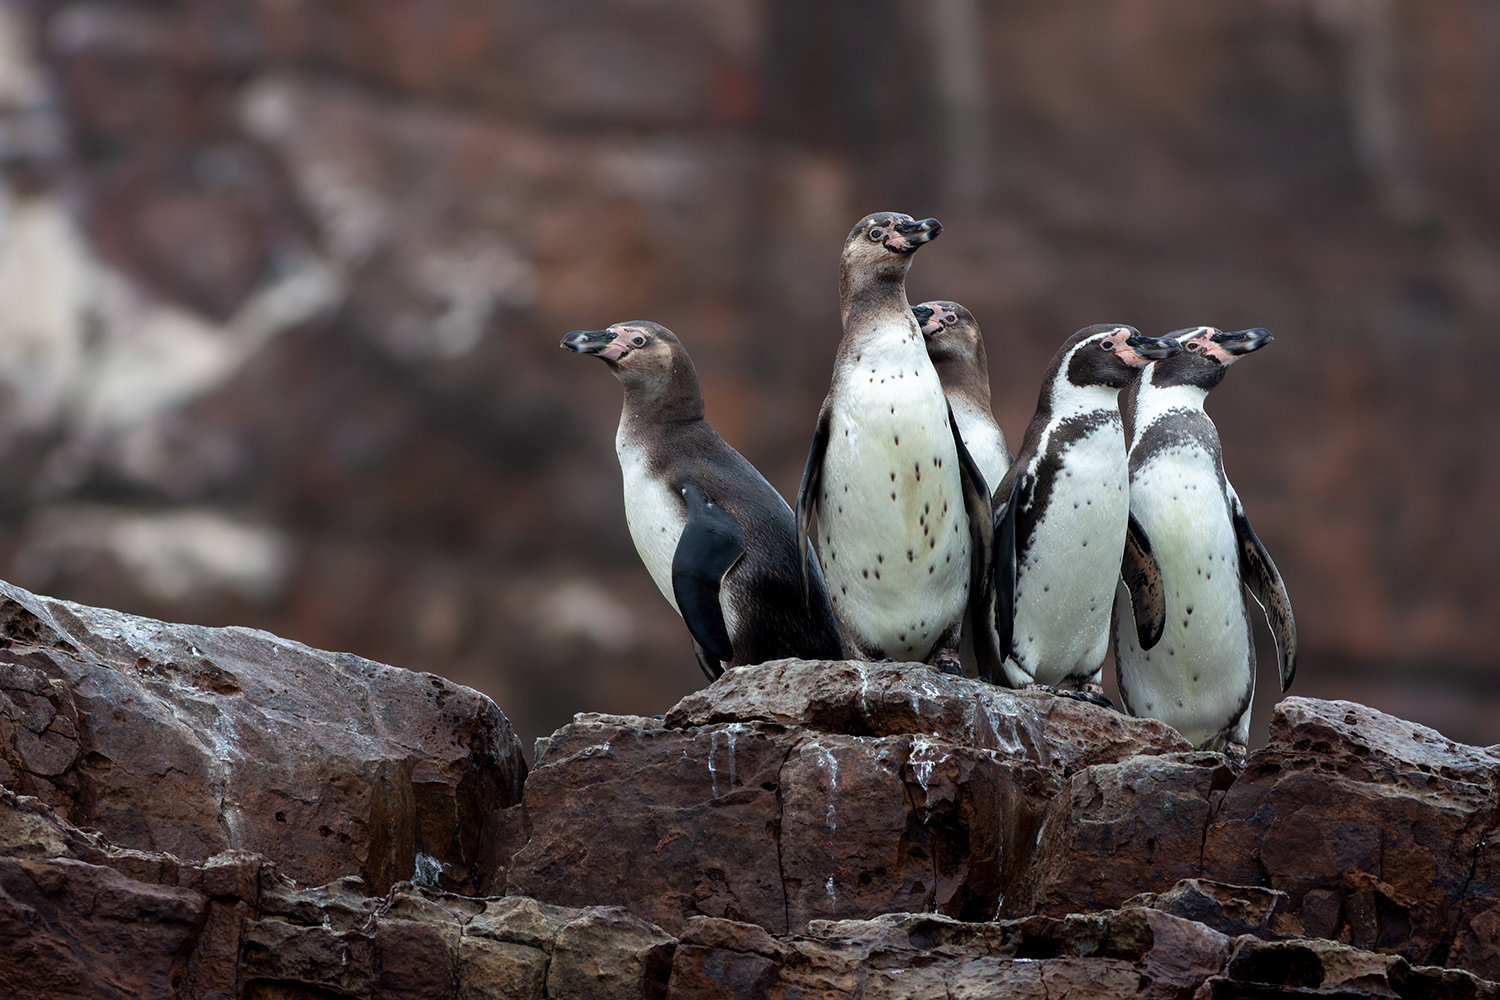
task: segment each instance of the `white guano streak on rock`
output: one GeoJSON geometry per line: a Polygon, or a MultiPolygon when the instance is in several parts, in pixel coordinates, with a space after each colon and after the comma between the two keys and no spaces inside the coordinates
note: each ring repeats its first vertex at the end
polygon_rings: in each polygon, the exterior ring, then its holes
{"type": "Polygon", "coordinates": [[[710,731],[710,745],[707,762],[711,783],[711,790],[713,798],[719,798],[718,777],[714,758],[717,752],[717,741],[718,731],[710,731]]]}

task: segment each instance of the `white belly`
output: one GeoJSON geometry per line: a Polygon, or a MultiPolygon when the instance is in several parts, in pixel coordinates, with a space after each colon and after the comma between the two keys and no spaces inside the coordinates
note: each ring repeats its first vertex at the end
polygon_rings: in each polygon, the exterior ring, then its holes
{"type": "Polygon", "coordinates": [[[1124,605],[1117,645],[1121,682],[1133,713],[1167,722],[1197,746],[1216,735],[1232,722],[1253,680],[1250,638],[1238,568],[1237,542],[1212,457],[1191,446],[1160,453],[1137,470],[1131,485],[1131,509],[1149,537],[1162,571],[1166,606],[1165,628],[1159,643],[1148,652],[1140,651],[1128,602],[1124,605]]]}
{"type": "Polygon", "coordinates": [[[940,382],[923,353],[927,367],[866,365],[842,384],[834,402],[829,442],[824,459],[818,533],[822,563],[841,630],[864,646],[901,660],[925,660],[943,631],[962,615],[967,598],[970,544],[957,457],[940,382]]]}
{"type": "Polygon", "coordinates": [[[981,412],[966,399],[961,398],[953,400],[953,412],[965,445],[985,479],[988,491],[992,494],[1007,471],[1010,459],[1001,433],[989,414],[981,412]]]}
{"type": "Polygon", "coordinates": [[[1069,677],[1084,679],[1098,670],[1107,649],[1109,623],[1115,582],[1118,578],[1128,515],[1128,470],[1123,435],[1119,422],[1110,422],[1065,451],[1046,511],[1028,547],[1018,560],[1013,648],[1015,657],[1027,674],[1040,683],[1055,684],[1069,677]]]}
{"type": "Polygon", "coordinates": [[[658,480],[649,475],[644,448],[628,438],[623,423],[616,438],[616,448],[622,472],[625,511],[628,528],[640,558],[661,592],[680,614],[672,587],[672,560],[686,523],[686,509],[681,497],[677,497],[658,480]]]}

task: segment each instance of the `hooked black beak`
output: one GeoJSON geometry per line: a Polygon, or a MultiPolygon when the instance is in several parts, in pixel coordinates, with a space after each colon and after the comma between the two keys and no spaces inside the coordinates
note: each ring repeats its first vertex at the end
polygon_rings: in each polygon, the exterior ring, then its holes
{"type": "Polygon", "coordinates": [[[1270,333],[1263,328],[1255,328],[1229,333],[1222,332],[1215,328],[1204,326],[1175,331],[1173,335],[1180,338],[1186,349],[1193,351],[1201,351],[1202,356],[1223,364],[1230,364],[1238,357],[1262,348],[1273,339],[1270,333]]]}
{"type": "Polygon", "coordinates": [[[576,353],[597,355],[603,352],[614,342],[616,335],[610,330],[598,331],[572,331],[562,339],[560,346],[576,353]]]}
{"type": "Polygon", "coordinates": [[[887,248],[900,253],[908,253],[937,237],[942,231],[942,224],[935,217],[922,220],[896,220],[892,226],[893,238],[886,242],[887,248]]]}
{"type": "Polygon", "coordinates": [[[1255,351],[1272,341],[1272,335],[1263,328],[1251,328],[1231,333],[1218,333],[1212,337],[1213,342],[1221,350],[1228,354],[1237,356],[1255,351]]]}
{"type": "Polygon", "coordinates": [[[929,330],[928,325],[933,319],[935,312],[931,307],[923,306],[913,306],[912,310],[921,331],[924,335],[929,335],[933,332],[936,332],[936,328],[929,330]]]}
{"type": "Polygon", "coordinates": [[[1149,361],[1158,361],[1174,356],[1182,350],[1181,344],[1175,339],[1169,336],[1160,338],[1150,337],[1135,334],[1126,339],[1126,343],[1137,355],[1149,361]]]}

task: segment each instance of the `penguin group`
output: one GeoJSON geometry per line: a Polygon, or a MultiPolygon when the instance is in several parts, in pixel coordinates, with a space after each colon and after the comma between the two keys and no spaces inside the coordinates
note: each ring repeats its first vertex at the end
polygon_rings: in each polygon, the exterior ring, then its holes
{"type": "Polygon", "coordinates": [[[961,675],[960,634],[968,628],[979,678],[1007,688],[1038,686],[1110,707],[1101,684],[1104,657],[1113,650],[1124,711],[1171,724],[1198,747],[1244,757],[1256,672],[1249,597],[1262,607],[1276,644],[1282,691],[1296,673],[1296,630],[1285,586],[1225,475],[1218,435],[1202,404],[1233,362],[1272,341],[1262,328],[1233,333],[1198,326],[1151,338],[1122,323],[1090,325],[1065,340],[1046,371],[1034,414],[1013,457],[993,414],[985,348],[975,316],[955,301],[908,302],[904,284],[916,252],[943,232],[939,221],[880,211],[857,222],[841,252],[840,306],[843,334],[793,506],[707,424],[699,379],[685,348],[670,330],[643,319],[566,335],[563,348],[602,359],[624,387],[624,406],[616,437],[628,529],[651,578],[687,624],[700,665],[711,680],[727,669],[781,658],[919,661],[961,675]]]}

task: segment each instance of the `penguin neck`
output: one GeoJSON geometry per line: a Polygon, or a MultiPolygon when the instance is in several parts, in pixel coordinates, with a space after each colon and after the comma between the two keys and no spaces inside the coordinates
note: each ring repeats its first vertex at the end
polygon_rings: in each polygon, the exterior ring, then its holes
{"type": "Polygon", "coordinates": [[[705,415],[704,403],[698,378],[690,361],[674,358],[671,370],[665,373],[655,373],[655,377],[621,379],[624,386],[624,402],[621,423],[634,425],[655,424],[677,424],[703,420],[705,415]]]}
{"type": "Polygon", "coordinates": [[[1143,372],[1138,381],[1125,391],[1133,393],[1134,426],[1143,428],[1175,411],[1192,410],[1203,411],[1208,389],[1193,383],[1176,382],[1165,386],[1156,384],[1157,369],[1152,364],[1143,372]]]}
{"type": "Polygon", "coordinates": [[[878,314],[887,312],[911,314],[904,283],[910,264],[910,257],[904,257],[898,265],[879,268],[857,269],[847,261],[842,262],[840,287],[841,319],[845,331],[851,330],[851,325],[868,325],[868,321],[861,319],[868,314],[878,314]]]}
{"type": "Polygon", "coordinates": [[[932,359],[945,393],[952,397],[963,397],[988,410],[991,404],[991,391],[983,345],[979,343],[976,358],[967,358],[956,352],[932,359]]]}
{"type": "Polygon", "coordinates": [[[1120,389],[1108,385],[1098,384],[1078,385],[1071,381],[1068,374],[1072,357],[1080,348],[1092,342],[1086,341],[1063,353],[1052,362],[1038,402],[1037,414],[1052,422],[1101,410],[1117,409],[1120,389]]]}
{"type": "Polygon", "coordinates": [[[840,345],[840,355],[845,364],[854,363],[933,369],[923,337],[908,304],[904,287],[904,272],[882,272],[856,276],[852,281],[846,269],[842,296],[843,338],[840,345]]]}

